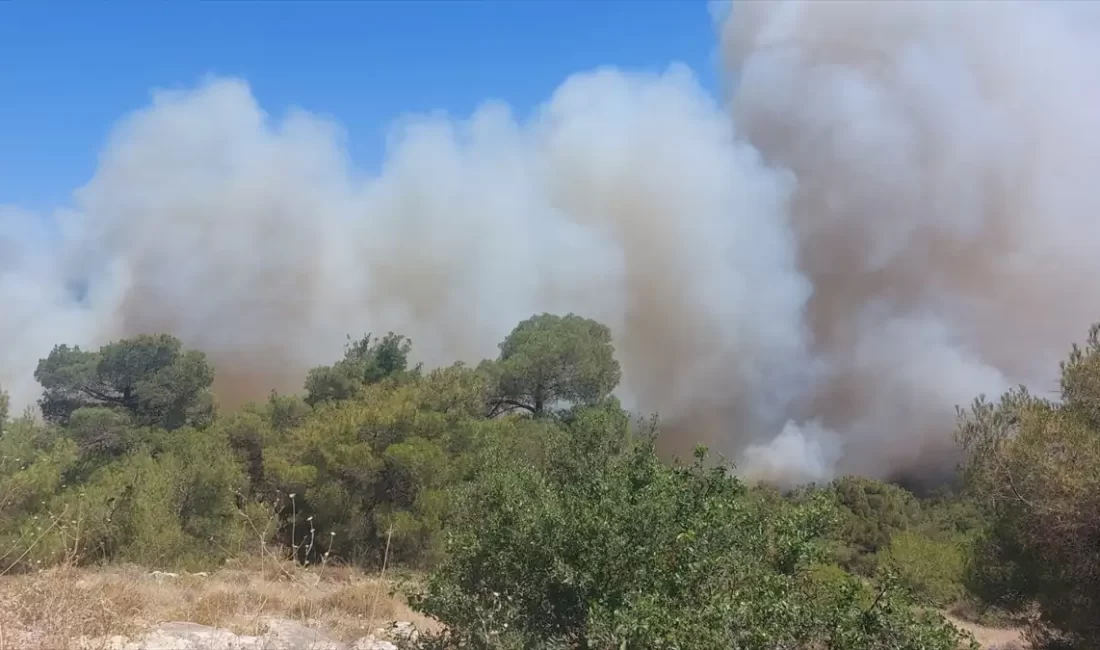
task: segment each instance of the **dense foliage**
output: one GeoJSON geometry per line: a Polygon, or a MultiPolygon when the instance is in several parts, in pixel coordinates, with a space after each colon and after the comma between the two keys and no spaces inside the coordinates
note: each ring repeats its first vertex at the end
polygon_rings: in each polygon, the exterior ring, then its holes
{"type": "Polygon", "coordinates": [[[0,390],[0,572],[25,571],[59,562],[134,562],[159,568],[211,566],[228,558],[283,549],[302,563],[341,561],[375,568],[384,560],[428,573],[413,603],[448,624],[447,635],[425,641],[430,646],[475,648],[955,648],[961,639],[934,611],[950,607],[1038,616],[1033,629],[1038,645],[1097,649],[1100,626],[1100,327],[1062,365],[1062,399],[1049,401],[1015,389],[994,404],[980,398],[960,416],[956,435],[965,454],[958,491],[921,499],[896,485],[853,475],[787,492],[744,484],[701,451],[692,465],[668,464],[656,453],[657,422],[634,422],[612,395],[621,375],[607,327],[579,316],[542,314],[521,323],[502,341],[497,359],[427,370],[411,363],[412,342],[396,333],[350,341],[342,359],[307,373],[301,396],[277,394],[233,412],[219,413],[212,394],[214,370],[203,354],[166,335],[144,335],[88,350],[59,343],[40,363],[34,377],[42,384],[41,413],[12,414],[0,390]]]}
{"type": "Polygon", "coordinates": [[[545,463],[504,463],[461,499],[444,560],[415,604],[451,626],[439,643],[450,648],[742,648],[747,650],[780,648],[955,649],[961,636],[937,617],[914,609],[892,583],[881,585],[877,592],[851,575],[822,575],[812,570],[822,558],[818,540],[830,525],[833,507],[823,494],[810,503],[777,508],[748,497],[748,489],[722,466],[705,467],[703,450],[692,467],[669,466],[659,460],[650,437],[630,437],[620,412],[602,409],[581,413],[563,428],[562,451],[545,463]]]}
{"type": "Polygon", "coordinates": [[[1037,605],[1040,617],[1036,640],[1051,647],[1100,648],[1100,325],[1091,328],[1085,348],[1074,346],[1068,360],[1062,364],[1062,399],[1056,402],[1035,396],[1022,388],[1006,393],[996,405],[979,397],[967,412],[961,412],[957,438],[970,455],[963,469],[967,484],[990,523],[975,548],[970,575],[971,585],[984,599],[1021,612],[1037,605]]]}
{"type": "Polygon", "coordinates": [[[212,397],[209,391],[215,373],[201,352],[183,350],[180,341],[168,335],[144,336],[109,344],[94,352],[59,344],[39,364],[34,375],[44,389],[40,407],[47,421],[65,423],[77,409],[100,405],[124,411],[138,424],[159,426],[170,430],[189,424],[207,423],[212,417],[212,397]]]}

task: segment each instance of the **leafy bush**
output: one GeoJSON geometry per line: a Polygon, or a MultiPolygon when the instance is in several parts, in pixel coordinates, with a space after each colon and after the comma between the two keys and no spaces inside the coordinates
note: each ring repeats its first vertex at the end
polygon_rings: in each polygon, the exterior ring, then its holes
{"type": "Polygon", "coordinates": [[[834,514],[827,498],[777,509],[746,498],[746,488],[722,467],[706,468],[702,451],[692,467],[668,466],[657,459],[652,436],[628,440],[623,428],[598,426],[607,419],[581,417],[568,430],[567,447],[549,468],[530,463],[502,463],[465,494],[458,518],[453,522],[444,561],[431,575],[425,590],[414,598],[414,606],[450,626],[442,646],[477,648],[657,648],[761,648],[791,647],[956,649],[960,639],[952,627],[909,606],[899,590],[887,584],[870,600],[860,580],[834,575],[827,581],[807,569],[822,556],[817,541],[834,514]]]}
{"type": "MultiPolygon", "coordinates": [[[[37,515],[62,487],[65,483],[65,475],[78,463],[78,452],[74,442],[56,436],[52,431],[27,417],[7,422],[0,440],[0,572],[27,566],[29,551],[49,522],[37,519],[37,515]]],[[[30,558],[32,563],[38,558],[30,558]]]]}
{"type": "Polygon", "coordinates": [[[881,554],[879,565],[897,574],[900,584],[909,589],[920,601],[943,608],[957,602],[965,596],[965,559],[964,550],[959,542],[937,541],[918,533],[906,531],[893,535],[888,546],[881,554]]]}
{"type": "Polygon", "coordinates": [[[845,568],[863,575],[872,576],[877,568],[877,553],[889,546],[892,538],[897,533],[908,530],[920,522],[922,516],[920,503],[912,494],[902,488],[885,482],[858,476],[846,476],[835,480],[828,488],[836,497],[839,508],[839,518],[837,526],[832,532],[832,536],[838,543],[834,545],[834,558],[845,568]]]}
{"type": "Polygon", "coordinates": [[[123,456],[91,469],[80,463],[77,443],[63,436],[31,463],[0,480],[0,489],[9,496],[0,525],[6,548],[17,561],[12,568],[28,568],[65,561],[83,562],[125,560],[153,566],[178,565],[209,565],[224,557],[231,547],[239,546],[244,530],[236,508],[235,495],[245,479],[216,432],[184,429],[145,443],[123,456]],[[70,476],[80,477],[79,483],[68,482],[70,476]]]}

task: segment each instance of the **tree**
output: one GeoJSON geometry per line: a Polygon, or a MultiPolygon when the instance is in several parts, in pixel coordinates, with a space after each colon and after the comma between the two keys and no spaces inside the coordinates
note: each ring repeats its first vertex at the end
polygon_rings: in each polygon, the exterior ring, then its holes
{"type": "Polygon", "coordinates": [[[1022,388],[1007,392],[996,405],[979,396],[968,412],[961,411],[955,437],[967,454],[963,468],[967,490],[982,507],[990,523],[977,542],[971,564],[971,585],[986,601],[1020,611],[1037,602],[1042,615],[1035,633],[1045,645],[1055,640],[1069,648],[1100,648],[1100,507],[1100,336],[1100,326],[1093,326],[1084,349],[1074,346],[1067,362],[1062,364],[1062,401],[1056,402],[1035,397],[1022,388]]]}
{"type": "Polygon", "coordinates": [[[484,362],[480,368],[489,377],[492,386],[488,409],[490,417],[518,410],[526,412],[536,417],[544,415],[549,408],[563,402],[579,405],[595,404],[609,395],[617,386],[621,376],[620,366],[614,355],[610,330],[598,322],[572,314],[561,316],[544,313],[521,322],[499,346],[500,354],[496,362],[484,362]]]}
{"type": "Polygon", "coordinates": [[[261,413],[269,423],[272,429],[276,432],[282,434],[302,424],[312,409],[300,396],[281,396],[272,390],[267,403],[261,413]]]}
{"type": "Polygon", "coordinates": [[[190,424],[208,425],[215,405],[210,390],[215,373],[202,352],[184,350],[181,342],[168,334],[139,336],[110,343],[94,352],[64,345],[55,346],[47,358],[40,360],[34,376],[45,389],[39,404],[46,420],[55,423],[67,423],[75,410],[86,407],[104,407],[128,413],[139,425],[158,426],[171,430],[190,424]]]}
{"type": "Polygon", "coordinates": [[[9,395],[0,387],[0,435],[2,435],[7,425],[9,414],[9,395]]]}
{"type": "MultiPolygon", "coordinates": [[[[381,560],[388,547],[390,561],[422,566],[435,557],[441,542],[451,486],[466,481],[482,462],[484,439],[502,437],[497,432],[511,429],[513,423],[503,420],[488,422],[483,419],[484,397],[483,377],[470,369],[457,365],[403,381],[382,381],[365,385],[349,398],[320,403],[277,444],[263,451],[264,478],[284,494],[296,494],[294,502],[286,504],[284,534],[298,536],[294,544],[309,534],[311,524],[320,535],[332,535],[332,553],[342,558],[373,563],[381,560]]],[[[328,550],[314,545],[315,554],[328,550]]]]}
{"type": "Polygon", "coordinates": [[[893,535],[906,530],[918,523],[921,515],[920,504],[911,493],[897,486],[877,480],[856,476],[843,476],[833,481],[830,487],[835,494],[839,505],[840,521],[835,534],[842,546],[836,551],[836,559],[844,568],[865,574],[873,573],[875,565],[875,554],[889,545],[893,535]]]}
{"type": "Polygon", "coordinates": [[[402,335],[390,332],[379,341],[373,341],[370,333],[346,347],[344,357],[331,366],[320,366],[310,370],[305,383],[306,401],[310,406],[321,402],[347,399],[363,387],[393,377],[419,374],[420,364],[411,371],[408,370],[408,357],[413,343],[402,335]]]}
{"type": "Polygon", "coordinates": [[[248,479],[249,491],[250,495],[258,495],[261,491],[264,481],[264,450],[267,439],[271,437],[271,428],[269,423],[264,420],[262,416],[254,412],[245,411],[232,414],[219,420],[215,428],[223,432],[231,448],[238,459],[248,479]]]}

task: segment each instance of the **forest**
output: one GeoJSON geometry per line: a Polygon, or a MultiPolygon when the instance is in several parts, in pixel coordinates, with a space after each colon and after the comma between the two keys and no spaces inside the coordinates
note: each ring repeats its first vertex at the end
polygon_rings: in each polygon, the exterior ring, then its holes
{"type": "Polygon", "coordinates": [[[416,641],[422,648],[524,648],[955,649],[970,641],[942,615],[1020,622],[1034,648],[1100,649],[1100,325],[1061,363],[1061,395],[1041,398],[1022,387],[995,398],[978,397],[958,410],[954,434],[962,460],[955,480],[919,497],[896,484],[853,475],[790,490],[745,482],[726,461],[699,446],[691,459],[659,454],[660,418],[631,415],[614,396],[621,374],[609,327],[578,315],[538,314],[522,322],[499,344],[499,355],[478,364],[428,368],[411,363],[413,342],[396,332],[349,341],[342,359],[308,372],[299,395],[277,394],[235,410],[220,409],[212,389],[216,371],[205,355],[167,334],[138,335],[91,350],[58,342],[34,372],[42,390],[38,409],[13,414],[0,392],[0,573],[16,575],[67,562],[88,566],[129,563],[151,568],[202,571],[233,557],[281,552],[303,566],[342,564],[372,570],[385,563],[422,576],[408,603],[444,627],[416,641]]]}

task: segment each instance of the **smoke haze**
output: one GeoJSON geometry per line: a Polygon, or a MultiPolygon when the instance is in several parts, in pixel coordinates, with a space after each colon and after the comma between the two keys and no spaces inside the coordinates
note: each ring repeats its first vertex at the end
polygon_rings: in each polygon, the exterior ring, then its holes
{"type": "Polygon", "coordinates": [[[516,323],[536,312],[575,312],[611,326],[625,375],[621,393],[629,407],[660,413],[677,452],[703,441],[735,459],[749,475],[787,481],[824,479],[842,471],[884,476],[932,473],[950,461],[953,406],[1023,381],[1042,391],[1056,388],[1057,362],[1100,313],[1100,145],[1100,23],[1087,3],[783,2],[739,3],[716,22],[730,96],[717,102],[682,65],[655,76],[607,69],[580,72],[566,80],[530,118],[519,119],[502,104],[488,102],[467,120],[408,116],[395,125],[381,172],[366,179],[347,157],[340,125],[300,110],[276,120],[259,107],[243,79],[212,78],[187,91],[156,92],[150,105],[122,119],[112,132],[92,180],[74,193],[73,209],[48,219],[0,206],[0,361],[0,381],[18,406],[34,403],[34,366],[58,341],[91,346],[140,332],[168,331],[210,355],[218,370],[217,392],[225,405],[301,387],[307,368],[339,358],[346,335],[395,330],[413,338],[415,355],[429,365],[496,356],[496,345],[516,323]]]}

